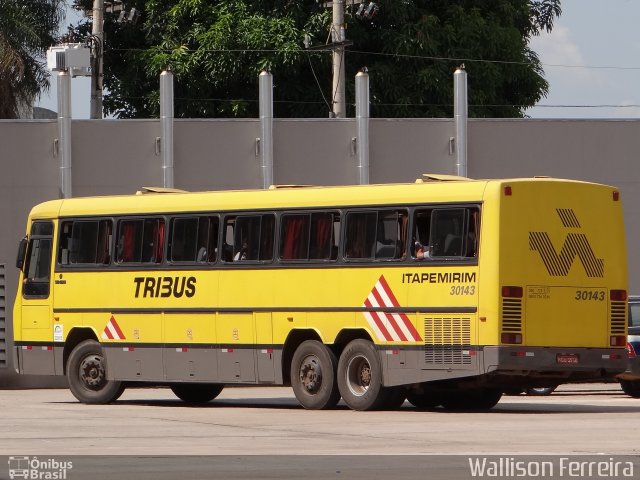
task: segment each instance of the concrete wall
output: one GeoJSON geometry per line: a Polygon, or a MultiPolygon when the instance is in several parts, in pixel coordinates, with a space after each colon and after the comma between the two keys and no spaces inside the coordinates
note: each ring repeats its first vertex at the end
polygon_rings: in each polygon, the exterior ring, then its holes
{"type": "MultiPolygon", "coordinates": [[[[629,256],[630,292],[640,294],[640,254],[635,247],[640,236],[640,120],[470,120],[468,131],[468,175],[473,178],[510,177],[543,175],[585,180],[620,186],[624,205],[629,256]]],[[[34,204],[59,196],[59,160],[53,147],[58,133],[56,120],[0,121],[0,218],[4,227],[0,231],[0,264],[6,264],[7,331],[11,336],[11,311],[16,289],[15,255],[18,241],[24,234],[27,213],[34,204]]],[[[74,196],[134,193],[141,186],[162,186],[162,158],[158,142],[161,132],[159,120],[78,120],[72,122],[72,186],[74,196]]],[[[174,169],[175,187],[189,190],[259,188],[262,184],[256,139],[260,137],[260,123],[258,119],[236,120],[176,120],[174,127],[174,169]]],[[[273,124],[274,182],[280,184],[348,184],[357,182],[357,125],[354,119],[319,119],[307,120],[275,119],[273,124]]],[[[455,152],[450,152],[450,138],[456,136],[453,119],[370,119],[370,183],[410,182],[424,173],[455,173],[455,152]]],[[[11,382],[11,375],[0,373],[0,386],[11,382]]]]}

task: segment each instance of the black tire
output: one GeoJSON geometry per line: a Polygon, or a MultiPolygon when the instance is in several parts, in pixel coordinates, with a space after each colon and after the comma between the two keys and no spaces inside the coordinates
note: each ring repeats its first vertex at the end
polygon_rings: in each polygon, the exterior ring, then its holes
{"type": "Polygon", "coordinates": [[[442,398],[442,405],[446,410],[461,411],[469,410],[473,411],[484,410],[488,410],[494,407],[499,401],[502,395],[502,391],[492,388],[481,388],[483,389],[453,391],[445,393],[442,398]]]}
{"type": "Polygon", "coordinates": [[[533,387],[525,389],[525,393],[528,395],[533,396],[546,396],[551,394],[558,387],[556,386],[553,386],[549,387],[533,387]]]}
{"type": "Polygon", "coordinates": [[[206,403],[216,398],[221,392],[224,386],[220,384],[209,384],[187,383],[175,384],[170,387],[173,393],[180,399],[187,403],[197,404],[206,403]]]}
{"type": "Polygon", "coordinates": [[[521,395],[524,391],[522,388],[518,387],[506,387],[508,388],[503,388],[503,392],[505,395],[514,396],[521,395]]]}
{"type": "Polygon", "coordinates": [[[342,352],[338,365],[338,387],[344,401],[351,409],[360,411],[378,409],[383,407],[390,391],[382,386],[382,369],[378,353],[370,340],[356,339],[349,343],[342,352]]]}
{"type": "Polygon", "coordinates": [[[620,385],[624,393],[634,398],[640,398],[640,380],[619,380],[620,385]]]}
{"type": "Polygon", "coordinates": [[[304,408],[312,410],[329,409],[334,408],[340,399],[340,393],[338,389],[336,378],[336,371],[338,362],[334,353],[320,341],[308,340],[301,343],[296,350],[292,359],[290,373],[291,384],[296,398],[304,408]]]}
{"type": "Polygon", "coordinates": [[[409,392],[407,396],[407,400],[418,409],[423,409],[427,410],[436,408],[440,405],[442,400],[440,396],[432,392],[426,391],[421,393],[413,392],[409,392]]]}
{"type": "Polygon", "coordinates": [[[107,380],[108,367],[101,344],[94,340],[86,340],[77,345],[72,351],[67,363],[66,373],[70,389],[73,395],[81,402],[89,404],[105,404],[113,402],[119,398],[123,392],[125,387],[122,381],[107,380]]]}

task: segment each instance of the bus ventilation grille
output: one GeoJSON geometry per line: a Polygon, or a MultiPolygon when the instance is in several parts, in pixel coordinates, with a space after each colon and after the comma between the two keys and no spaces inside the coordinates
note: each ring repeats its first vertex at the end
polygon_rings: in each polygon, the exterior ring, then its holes
{"type": "Polygon", "coordinates": [[[5,292],[6,288],[5,265],[0,263],[0,368],[5,368],[8,366],[7,361],[7,336],[6,313],[6,299],[5,292]]]}
{"type": "Polygon", "coordinates": [[[522,300],[518,298],[502,298],[502,332],[513,333],[522,333],[522,300]]]}
{"type": "Polygon", "coordinates": [[[611,301],[610,322],[610,331],[611,335],[626,335],[627,331],[626,326],[627,326],[625,316],[627,307],[625,301],[611,301]]]}
{"type": "Polygon", "coordinates": [[[470,337],[470,318],[425,318],[424,325],[424,332],[425,346],[424,344],[425,363],[429,364],[448,365],[467,365],[471,364],[471,356],[469,355],[470,337]]]}

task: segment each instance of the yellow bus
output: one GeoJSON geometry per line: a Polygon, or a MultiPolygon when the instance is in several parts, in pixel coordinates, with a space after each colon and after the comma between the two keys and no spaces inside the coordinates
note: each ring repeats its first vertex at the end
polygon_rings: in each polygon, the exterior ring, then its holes
{"type": "Polygon", "coordinates": [[[19,374],[66,375],[72,393],[83,403],[115,402],[126,386],[152,385],[169,387],[184,402],[206,402],[215,398],[226,384],[291,385],[300,404],[309,409],[333,408],[341,398],[353,410],[395,408],[407,400],[418,408],[485,409],[495,406],[504,392],[609,376],[625,371],[627,271],[622,208],[618,189],[605,185],[547,178],[475,180],[441,176],[425,176],[411,184],[292,188],[194,193],[148,189],[134,195],[67,199],[46,202],[32,208],[16,264],[22,270],[14,313],[14,361],[19,374]]]}

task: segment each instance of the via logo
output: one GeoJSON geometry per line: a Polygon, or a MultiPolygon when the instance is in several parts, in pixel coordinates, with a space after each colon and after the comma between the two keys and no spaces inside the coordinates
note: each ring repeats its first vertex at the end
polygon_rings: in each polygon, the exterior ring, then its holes
{"type": "MultiPolygon", "coordinates": [[[[529,244],[530,250],[538,252],[547,270],[551,276],[567,276],[577,255],[588,277],[604,277],[604,262],[603,258],[597,258],[585,234],[572,232],[568,234],[559,252],[555,248],[547,232],[529,232],[529,244]]],[[[555,209],[564,227],[570,229],[578,229],[582,227],[572,209],[555,209]]]]}

